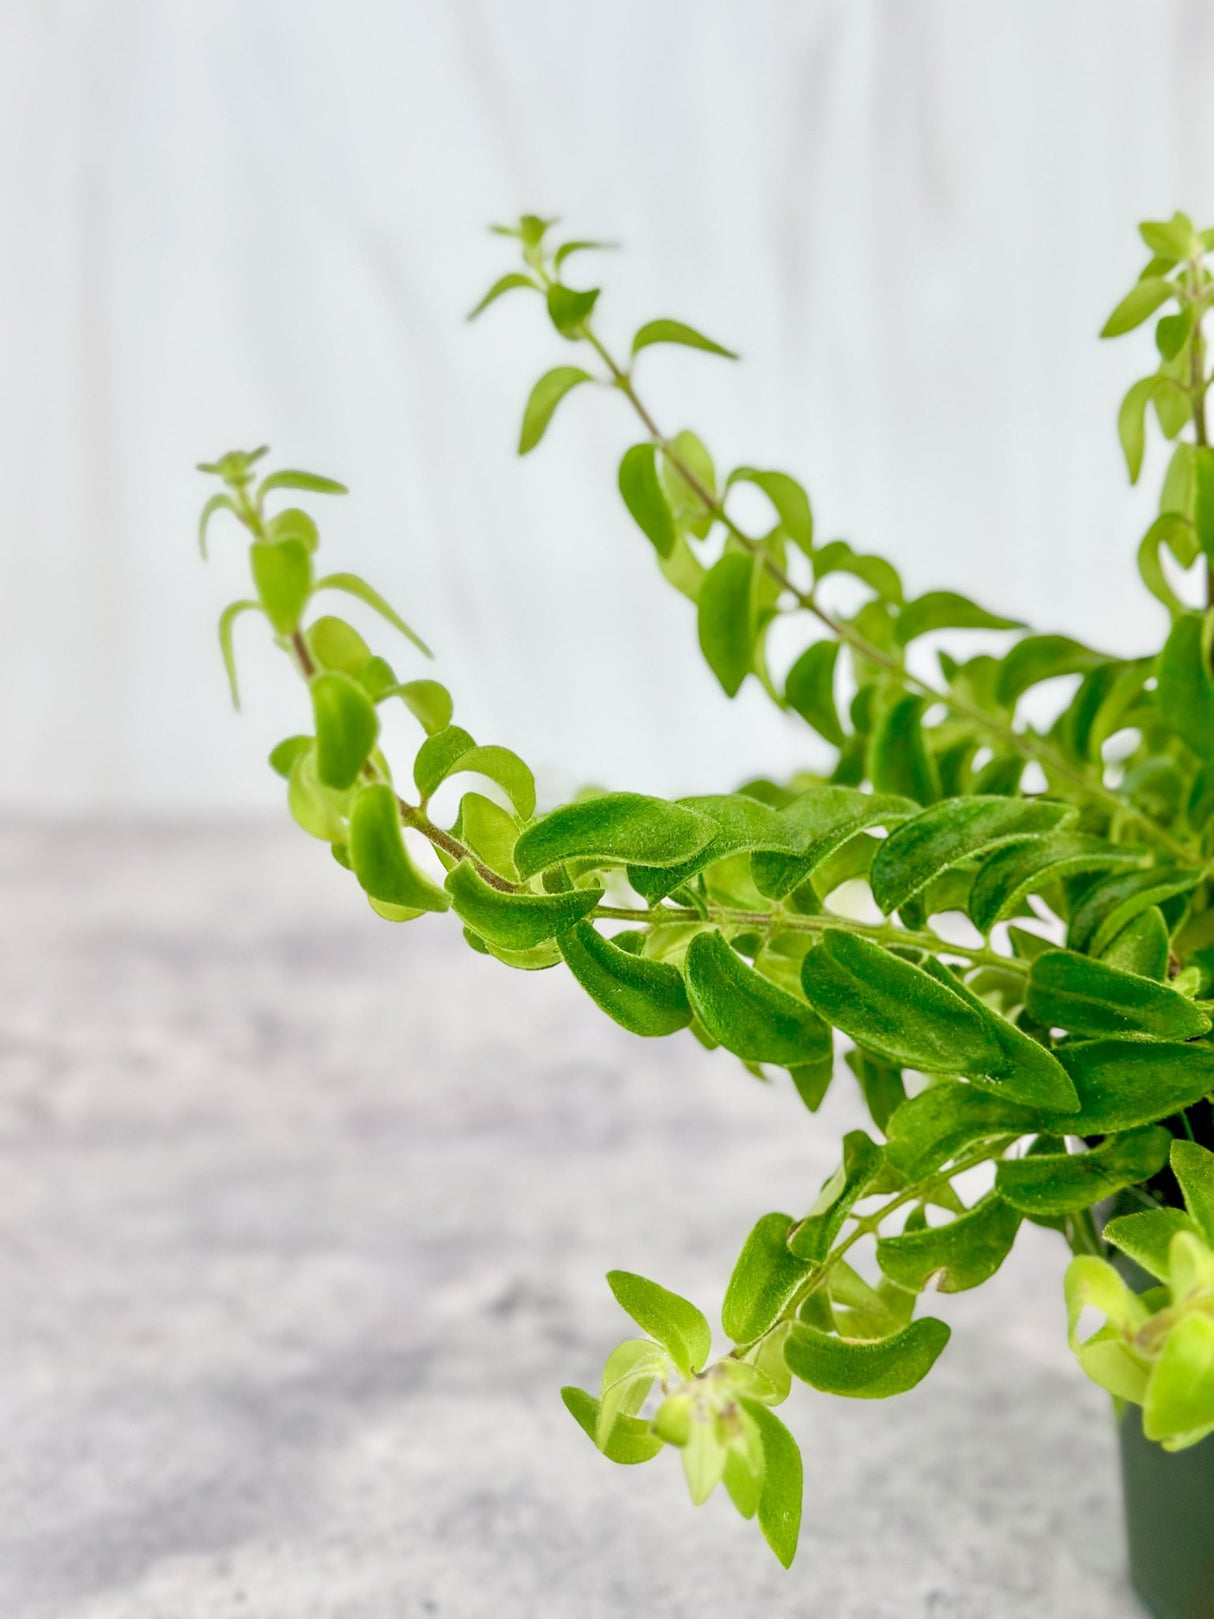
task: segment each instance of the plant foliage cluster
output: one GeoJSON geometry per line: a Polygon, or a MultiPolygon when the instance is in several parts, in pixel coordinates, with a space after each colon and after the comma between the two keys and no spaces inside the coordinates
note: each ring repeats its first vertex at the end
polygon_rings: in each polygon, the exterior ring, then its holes
{"type": "Polygon", "coordinates": [[[539,446],[561,402],[579,386],[604,386],[620,394],[641,428],[618,468],[619,493],[667,581],[691,603],[704,657],[728,698],[751,680],[835,750],[830,772],[671,802],[631,792],[593,792],[537,815],[534,778],[523,758],[455,723],[451,695],[433,678],[405,678],[345,619],[315,610],[316,597],[344,591],[376,611],[416,651],[424,646],[380,595],[354,574],[316,574],[317,526],[303,509],[267,510],[277,491],[345,492],[312,473],[256,471],[262,452],[229,454],[202,469],[222,481],[201,522],[227,511],[248,530],[253,593],[224,612],[219,632],[234,696],[233,623],[245,612],[262,616],[308,686],[312,724],[272,752],[294,819],[349,869],[379,915],[396,922],[453,910],[472,949],[524,970],[564,965],[609,1018],[644,1038],[688,1030],[765,1078],[782,1070],[812,1112],[833,1080],[837,1034],[872,1123],[844,1136],[838,1168],[804,1210],[766,1213],[746,1238],[723,1297],[723,1350],[699,1307],[645,1277],[613,1271],[607,1282],[638,1331],[609,1354],[598,1392],[565,1389],[568,1409],[605,1456],[630,1465],[676,1449],[694,1502],[721,1486],[787,1565],[795,1554],[801,1509],[801,1455],[776,1411],[795,1381],[844,1397],[883,1398],[914,1388],[942,1354],[950,1329],[918,1308],[924,1291],[972,1289],[999,1269],[1025,1221],[1056,1229],[1074,1253],[1066,1279],[1072,1345],[1085,1372],[1120,1400],[1141,1404],[1148,1436],[1179,1448],[1214,1431],[1214,908],[1211,904],[1214,717],[1210,611],[1184,605],[1214,565],[1214,450],[1206,444],[1204,316],[1214,298],[1213,237],[1182,216],[1140,227],[1151,259],[1104,329],[1112,337],[1154,318],[1159,364],[1127,392],[1118,423],[1131,478],[1141,470],[1149,411],[1172,446],[1159,511],[1138,552],[1143,581],[1171,618],[1161,651],[1127,658],[1024,626],[949,590],[909,596],[890,561],[817,536],[807,492],[786,472],[743,465],[723,473],[694,432],[659,429],[637,389],[636,373],[660,344],[734,357],[690,326],[664,318],[641,326],[625,359],[609,350],[594,325],[599,292],[566,282],[570,258],[600,244],[553,240],[553,222],[528,216],[507,229],[521,256],[473,313],[514,292],[535,299],[582,364],[560,363],[538,380],[525,406],[519,452],[539,446]],[[923,636],[995,631],[1003,653],[937,651],[938,679],[923,678],[906,656],[923,636]],[[412,766],[391,766],[380,745],[380,711],[400,702],[419,726],[412,766]],[[1049,725],[1030,721],[1024,699],[1066,675],[1069,695],[1049,725]],[[802,649],[788,668],[772,668],[766,647],[778,619],[798,627],[802,649]],[[451,825],[432,818],[433,795],[452,777],[469,778],[451,825]],[[756,531],[735,516],[741,486],[764,496],[768,520],[756,531]],[[1153,1284],[1135,1292],[1129,1261],[1153,1284]],[[1085,1309],[1104,1323],[1083,1336],[1085,1309]]]}

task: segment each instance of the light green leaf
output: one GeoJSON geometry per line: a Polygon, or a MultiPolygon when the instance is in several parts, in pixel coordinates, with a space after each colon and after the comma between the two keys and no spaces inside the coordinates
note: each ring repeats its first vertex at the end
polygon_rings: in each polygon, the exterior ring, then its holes
{"type": "Polygon", "coordinates": [[[1152,253],[1162,258],[1177,261],[1193,256],[1199,251],[1200,247],[1192,222],[1187,215],[1177,211],[1169,222],[1145,221],[1138,225],[1140,237],[1152,253]]]}
{"type": "Polygon", "coordinates": [[[1002,661],[996,686],[996,698],[1001,705],[1013,706],[1024,692],[1046,680],[1077,673],[1086,673],[1108,661],[1108,657],[1064,636],[1048,634],[1025,636],[1011,649],[1002,661]]]}
{"type": "Polygon", "coordinates": [[[847,786],[815,787],[800,795],[780,813],[801,853],[791,857],[773,853],[758,853],[751,860],[756,885],[763,894],[779,900],[798,887],[832,855],[860,833],[878,825],[890,830],[918,812],[918,805],[908,799],[887,794],[865,793],[847,786]]]}
{"type": "Polygon", "coordinates": [[[785,700],[826,742],[841,748],[847,739],[839,718],[834,695],[834,681],[840,643],[832,639],[825,639],[810,645],[794,663],[787,676],[785,687],[785,700]]]}
{"type": "Polygon", "coordinates": [[[621,495],[630,514],[662,558],[669,558],[674,550],[678,535],[674,515],[658,472],[656,447],[649,441],[631,447],[624,455],[620,463],[618,479],[621,495]]]}
{"type": "Polygon", "coordinates": [[[873,897],[887,915],[921,892],[940,874],[970,859],[978,858],[1002,847],[1043,838],[1074,817],[1075,810],[1064,804],[1040,800],[977,796],[941,802],[898,826],[879,846],[869,874],[873,897]]]}
{"type": "Polygon", "coordinates": [[[576,340],[581,334],[581,328],[592,312],[600,294],[600,289],[580,291],[558,284],[550,284],[547,290],[546,298],[549,315],[557,331],[567,339],[576,340]]]}
{"type": "Polygon", "coordinates": [[[788,1238],[793,1226],[792,1216],[772,1212],[762,1217],[749,1234],[733,1270],[722,1307],[722,1323],[727,1336],[736,1343],[748,1343],[758,1338],[778,1320],[799,1286],[813,1267],[809,1261],[794,1256],[788,1249],[788,1238]]]}
{"type": "Polygon", "coordinates": [[[1195,1104],[1214,1088],[1214,1049],[1189,1043],[1112,1039],[1083,1042],[1063,1047],[1056,1054],[1075,1086],[1081,1110],[1046,1123],[1051,1127],[1075,1135],[1107,1134],[1156,1122],[1195,1104]]]}
{"type": "Polygon", "coordinates": [[[1204,760],[1214,760],[1214,678],[1211,674],[1204,615],[1196,612],[1184,612],[1175,622],[1159,658],[1157,668],[1159,713],[1165,724],[1204,760]]]}
{"type": "Polygon", "coordinates": [[[755,555],[737,551],[726,551],[708,572],[701,585],[698,601],[698,633],[700,646],[707,662],[728,696],[733,697],[752,668],[757,630],[754,583],[758,561],[755,555]]]}
{"type": "Polygon", "coordinates": [[[1121,335],[1135,328],[1148,318],[1169,298],[1175,295],[1176,289],[1172,283],[1160,277],[1150,277],[1137,283],[1115,308],[1099,334],[1103,339],[1121,335]]]}
{"type": "Polygon", "coordinates": [[[322,784],[337,789],[346,789],[354,783],[367,760],[378,735],[379,727],[375,707],[361,687],[348,675],[335,671],[318,674],[309,682],[315,722],[317,773],[322,784]]]}
{"type": "Polygon", "coordinates": [[[537,291],[541,290],[536,282],[529,277],[519,272],[513,272],[504,275],[497,280],[468,314],[466,318],[470,321],[474,320],[486,309],[507,292],[515,289],[526,288],[537,291]]]}
{"type": "Polygon", "coordinates": [[[258,506],[267,494],[277,489],[288,489],[321,494],[342,495],[349,493],[347,487],[333,479],[298,470],[284,469],[270,475],[263,480],[258,489],[256,499],[258,506]]]}
{"type": "Polygon", "coordinates": [[[789,475],[781,472],[760,470],[750,467],[739,467],[729,474],[726,484],[727,489],[738,482],[747,482],[756,486],[768,497],[776,511],[780,525],[791,541],[808,556],[813,554],[813,517],[808,495],[800,483],[789,475]]]}
{"type": "Polygon", "coordinates": [[[860,1129],[844,1135],[842,1161],[837,1171],[827,1180],[809,1213],[788,1237],[788,1245],[792,1254],[807,1262],[820,1263],[825,1260],[855,1204],[865,1195],[884,1165],[884,1151],[860,1129]]]}
{"type": "Polygon", "coordinates": [[[803,1484],[801,1455],[795,1440],[777,1416],[758,1401],[742,1396],[741,1404],[758,1428],[763,1450],[763,1483],[758,1508],[758,1520],[765,1538],[782,1565],[787,1569],[795,1558],[802,1512],[803,1484]]]}
{"type": "Polygon", "coordinates": [[[738,355],[700,333],[690,326],[678,321],[667,319],[657,319],[643,325],[635,334],[632,345],[633,356],[638,354],[645,348],[655,344],[676,344],[693,348],[731,359],[738,359],[738,355]]]}
{"type": "Polygon", "coordinates": [[[630,793],[610,793],[558,808],[522,833],[515,851],[516,864],[524,879],[573,858],[648,866],[671,866],[692,857],[716,835],[717,827],[707,817],[663,800],[630,793]]]}
{"type": "Polygon", "coordinates": [[[998,1164],[995,1185],[1003,1200],[1026,1216],[1055,1216],[1090,1208],[1123,1188],[1149,1179],[1167,1163],[1171,1136],[1166,1130],[1152,1126],[1111,1137],[1089,1151],[1078,1153],[1040,1153],[998,1164]]]}
{"type": "Polygon", "coordinates": [[[1145,447],[1145,413],[1157,383],[1157,377],[1153,374],[1134,383],[1124,396],[1118,416],[1118,430],[1131,484],[1136,484],[1140,473],[1145,447]]]}
{"type": "Polygon", "coordinates": [[[254,584],[263,609],[274,630],[280,635],[290,636],[296,629],[313,587],[310,552],[300,539],[287,539],[273,542],[257,540],[250,546],[249,557],[254,584]]]}
{"type": "Polygon", "coordinates": [[[370,649],[363,637],[347,622],[335,616],[324,614],[307,628],[305,636],[313,661],[322,668],[342,672],[361,680],[362,671],[372,659],[370,649]]]}
{"type": "Polygon", "coordinates": [[[380,700],[393,695],[398,696],[423,727],[429,736],[435,735],[447,728],[451,723],[453,712],[453,702],[449,692],[437,681],[420,679],[392,687],[381,696],[380,700]]]}
{"type": "Polygon", "coordinates": [[[641,1276],[621,1270],[613,1270],[607,1274],[608,1284],[618,1303],[639,1326],[665,1348],[685,1378],[704,1367],[711,1352],[711,1327],[701,1311],[688,1300],[641,1276]]]}
{"type": "Polygon", "coordinates": [[[227,510],[239,517],[238,508],[230,496],[224,493],[219,493],[212,496],[204,506],[199,520],[198,537],[199,550],[203,558],[207,559],[207,536],[210,520],[219,510],[227,510]]]}
{"type": "Polygon", "coordinates": [[[881,600],[899,605],[903,599],[903,589],[897,570],[885,559],[879,556],[856,553],[845,540],[835,540],[817,549],[813,554],[814,579],[820,581],[832,574],[842,572],[857,578],[870,587],[881,600]]]}
{"type": "Polygon", "coordinates": [[[682,976],[675,966],[626,951],[602,936],[588,923],[582,923],[560,936],[560,950],[572,973],[598,1006],[619,1024],[637,1035],[653,1037],[668,1035],[689,1025],[692,1014],[682,976]]]}
{"type": "Polygon", "coordinates": [[[220,645],[228,680],[233,706],[239,710],[240,704],[233,640],[233,632],[236,619],[242,614],[249,611],[262,611],[260,603],[252,600],[240,600],[229,605],[220,616],[218,629],[220,645]]]}
{"type": "Polygon", "coordinates": [[[1114,1218],[1106,1222],[1103,1233],[1105,1240],[1154,1277],[1166,1282],[1170,1278],[1172,1241],[1178,1235],[1196,1233],[1196,1226],[1185,1212],[1171,1207],[1161,1207],[1114,1218]]]}
{"type": "Polygon", "coordinates": [[[831,1048],[830,1031],[808,1006],[749,967],[715,930],[698,934],[692,941],[685,959],[685,978],[692,1009],[712,1038],[745,1060],[792,1066],[823,1060],[831,1048]]]}
{"type": "Polygon", "coordinates": [[[527,454],[542,440],[554,413],[563,398],[575,387],[594,380],[589,373],[578,367],[565,366],[552,369],[539,379],[532,390],[525,408],[519,444],[519,455],[527,454]]]}
{"type": "Polygon", "coordinates": [[[1030,971],[1026,1004],[1030,1018],[1046,1027],[1061,1027],[1076,1035],[1145,1034],[1164,1040],[1187,1040],[1210,1031],[1210,1018],[1183,995],[1146,977],[1120,970],[1103,962],[1065,950],[1049,950],[1036,959],[1030,971]]]}
{"type": "Polygon", "coordinates": [[[347,816],[350,793],[337,791],[323,784],[318,776],[315,746],[297,753],[288,782],[287,806],[295,822],[311,836],[331,844],[344,841],[347,834],[347,816]]]}
{"type": "Polygon", "coordinates": [[[642,1406],[655,1378],[663,1375],[669,1370],[669,1361],[663,1350],[649,1338],[622,1342],[609,1356],[604,1369],[595,1434],[596,1442],[601,1449],[607,1444],[618,1417],[634,1417],[642,1406]]]}
{"type": "Polygon", "coordinates": [[[1183,1194],[1186,1208],[1195,1225],[1200,1228],[1207,1241],[1214,1244],[1214,1153],[1193,1142],[1178,1139],[1171,1146],[1171,1166],[1183,1194]]]}
{"type": "Polygon", "coordinates": [[[1142,581],[1153,596],[1160,601],[1174,618],[1185,611],[1184,605],[1171,587],[1164,570],[1161,555],[1161,546],[1177,525],[1184,525],[1184,520],[1173,514],[1165,514],[1155,520],[1142,539],[1137,552],[1137,566],[1142,581]]]}
{"type": "Polygon", "coordinates": [[[715,519],[711,508],[716,489],[715,471],[711,456],[702,441],[691,430],[682,430],[671,440],[661,459],[661,477],[675,517],[699,538],[706,535],[715,519]]]}
{"type": "Polygon", "coordinates": [[[581,888],[553,894],[502,891],[488,883],[466,859],[447,875],[445,885],[457,913],[476,933],[489,943],[511,951],[525,951],[565,933],[588,915],[604,897],[602,888],[581,888]]]}
{"type": "Polygon", "coordinates": [[[480,860],[501,876],[513,881],[517,881],[518,875],[513,859],[513,852],[520,830],[519,823],[514,815],[489,798],[471,790],[461,797],[459,814],[453,832],[480,860]]]}
{"type": "Polygon", "coordinates": [[[932,591],[908,602],[899,613],[895,623],[895,637],[899,645],[905,646],[921,635],[946,628],[1004,630],[1024,627],[1022,622],[989,612],[962,595],[948,591],[932,591]]]}
{"type": "Polygon", "coordinates": [[[312,748],[313,738],[307,735],[294,735],[283,740],[271,751],[268,761],[275,772],[285,779],[289,779],[296,760],[312,748]]]}
{"type": "Polygon", "coordinates": [[[445,911],[451,905],[447,894],[415,868],[404,844],[396,795],[388,784],[374,784],[365,787],[355,795],[349,818],[348,852],[350,863],[360,885],[371,898],[385,904],[417,911],[445,911]]]}
{"type": "Polygon", "coordinates": [[[564,262],[573,254],[585,251],[614,251],[618,244],[608,241],[579,239],[565,242],[556,249],[553,258],[554,267],[559,271],[564,262]]]}
{"type": "Polygon", "coordinates": [[[294,507],[285,509],[266,522],[265,527],[268,540],[274,542],[289,540],[299,540],[311,554],[318,549],[319,535],[316,523],[306,511],[294,507]]]}
{"type": "Polygon", "coordinates": [[[897,700],[881,714],[873,730],[869,745],[869,775],[875,791],[905,796],[925,806],[939,799],[941,788],[936,762],[926,742],[921,722],[926,700],[916,695],[906,695],[897,700]]]}
{"type": "Polygon", "coordinates": [[[785,1359],[795,1376],[824,1392],[854,1398],[885,1398],[909,1391],[925,1378],[947,1343],[951,1332],[946,1323],[925,1316],[885,1340],[870,1342],[849,1342],[802,1324],[794,1325],[785,1348],[785,1359]]]}
{"type": "MultiPolygon", "coordinates": [[[[618,1416],[615,1421],[610,1437],[601,1448],[609,1460],[624,1465],[637,1465],[652,1459],[664,1446],[663,1440],[652,1432],[650,1424],[634,1416],[618,1416]]],[[[576,1386],[567,1386],[561,1389],[562,1402],[591,1441],[597,1444],[599,1399],[576,1386]]]]}
{"type": "Polygon", "coordinates": [[[1214,1317],[1196,1310],[1184,1316],[1171,1330],[1150,1375],[1143,1403],[1143,1432],[1149,1440],[1191,1443],[1214,1428],[1214,1317]]]}
{"type": "Polygon", "coordinates": [[[418,751],[414,763],[414,781],[424,799],[429,799],[443,782],[454,774],[469,773],[481,775],[493,781],[506,792],[519,815],[526,820],[534,814],[535,792],[534,778],[528,766],[511,750],[495,745],[477,745],[468,732],[457,726],[451,725],[427,738],[418,751]]]}
{"type": "Polygon", "coordinates": [[[358,576],[350,573],[334,573],[317,580],[314,589],[317,594],[323,590],[337,590],[355,597],[380,615],[427,657],[434,656],[429,648],[395,611],[381,594],[358,576]]]}

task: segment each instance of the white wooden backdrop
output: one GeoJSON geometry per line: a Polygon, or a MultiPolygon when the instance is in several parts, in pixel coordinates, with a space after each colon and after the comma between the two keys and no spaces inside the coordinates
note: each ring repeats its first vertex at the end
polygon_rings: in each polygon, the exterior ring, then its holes
{"type": "Polygon", "coordinates": [[[1159,622],[1131,567],[1150,497],[1127,492],[1112,430],[1117,401],[1151,344],[1098,345],[1094,333],[1139,262],[1133,222],[1180,206],[1214,219],[1214,5],[1188,0],[282,0],[5,0],[0,9],[0,714],[0,808],[201,813],[271,805],[278,787],[260,761],[266,745],[302,718],[302,694],[243,624],[246,716],[230,715],[213,634],[218,607],[245,587],[236,549],[216,524],[217,564],[204,571],[192,549],[201,457],[267,439],[279,459],[339,475],[355,493],[324,511],[330,565],[364,569],[430,637],[468,728],[527,753],[552,791],[587,779],[658,790],[702,790],[813,758],[812,745],[752,692],[727,705],[699,660],[688,606],[665,587],[614,494],[614,462],[632,430],[615,398],[575,396],[532,458],[513,455],[521,404],[535,375],[568,355],[532,306],[507,302],[474,328],[460,318],[506,259],[483,223],[526,209],[561,212],[577,233],[620,238],[628,252],[601,262],[605,327],[623,337],[640,318],[677,314],[744,351],[742,368],[667,349],[646,357],[646,383],[665,422],[698,426],[721,458],[790,468],[809,482],[821,530],[891,554],[914,589],[947,584],[1113,648],[1144,648],[1159,622]]]}

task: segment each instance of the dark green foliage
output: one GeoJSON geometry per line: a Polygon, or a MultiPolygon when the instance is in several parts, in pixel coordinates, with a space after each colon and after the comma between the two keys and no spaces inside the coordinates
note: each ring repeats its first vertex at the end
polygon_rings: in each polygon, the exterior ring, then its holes
{"type": "Polygon", "coordinates": [[[993,1275],[1010,1252],[1021,1222],[1021,1214],[993,1191],[971,1208],[943,1226],[911,1230],[877,1241],[877,1259],[885,1275],[896,1284],[911,1291],[922,1291],[933,1278],[940,1292],[958,1292],[977,1286],[993,1275]]]}
{"type": "Polygon", "coordinates": [[[885,1398],[911,1390],[927,1375],[947,1343],[951,1332],[944,1322],[925,1316],[888,1338],[873,1342],[848,1342],[805,1325],[793,1326],[784,1355],[794,1375],[823,1392],[854,1398],[885,1398]]]}
{"type": "Polygon", "coordinates": [[[782,989],[745,964],[718,932],[698,933],[687,952],[685,971],[688,993],[695,1014],[712,1038],[746,1060],[793,1066],[815,1061],[830,1052],[830,1028],[801,1000],[782,989]]]}
{"type": "Polygon", "coordinates": [[[692,1014],[682,976],[676,967],[625,950],[601,935],[588,923],[583,923],[560,935],[559,942],[562,956],[577,980],[602,1010],[629,1031],[644,1036],[665,1036],[689,1025],[692,1014]]]}
{"type": "Polygon", "coordinates": [[[1167,1162],[1172,1139],[1167,1130],[1152,1126],[1110,1137],[1090,1151],[1077,1153],[1042,1153],[1003,1162],[998,1166],[996,1184],[1000,1196],[1015,1209],[1027,1216],[1060,1215],[1090,1208],[1125,1187],[1151,1179],[1167,1162]]]}
{"type": "Polygon", "coordinates": [[[1030,893],[1048,891],[1050,885],[1081,874],[1139,867],[1146,859],[1145,851],[1119,848],[1096,838],[1065,832],[1041,841],[1014,845],[999,850],[986,859],[976,876],[970,892],[968,910],[972,919],[981,932],[988,932],[995,923],[1012,915],[1026,914],[1024,902],[1030,893]]]}
{"type": "Polygon", "coordinates": [[[1150,979],[1070,951],[1055,950],[1039,956],[1030,970],[1026,1004],[1030,1017],[1043,1026],[1059,1026],[1076,1035],[1145,1034],[1163,1040],[1187,1040],[1210,1031],[1210,1017],[1182,995],[1150,979]]]}
{"type": "Polygon", "coordinates": [[[762,1217],[746,1239],[727,1288],[722,1310],[722,1324],[728,1337],[738,1344],[758,1338],[780,1318],[793,1295],[813,1267],[808,1261],[789,1252],[788,1241],[793,1222],[790,1215],[773,1213],[762,1217]]]}
{"type": "Polygon", "coordinates": [[[1171,1116],[1196,1103],[1214,1088],[1214,1049],[1187,1043],[1106,1039],[1085,1042],[1062,1048],[1057,1054],[1075,1086],[1081,1109],[1056,1121],[1067,1133],[1087,1135],[1134,1129],[1171,1116]]]}
{"type": "Polygon", "coordinates": [[[911,695],[900,698],[880,716],[870,738],[869,773],[875,791],[903,796],[923,805],[932,804],[940,795],[940,784],[937,766],[924,737],[922,715],[926,705],[923,698],[911,695]]]}

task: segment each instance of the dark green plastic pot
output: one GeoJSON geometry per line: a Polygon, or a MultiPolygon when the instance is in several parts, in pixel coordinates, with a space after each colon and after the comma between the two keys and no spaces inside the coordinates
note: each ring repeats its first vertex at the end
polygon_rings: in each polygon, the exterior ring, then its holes
{"type": "Polygon", "coordinates": [[[1119,1423],[1123,1486],[1131,1580],[1137,1593],[1154,1619],[1214,1619],[1214,1436],[1186,1450],[1169,1453],[1143,1436],[1140,1407],[1130,1406],[1119,1423]]]}

